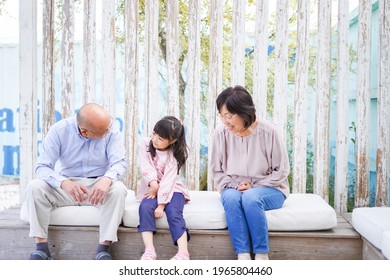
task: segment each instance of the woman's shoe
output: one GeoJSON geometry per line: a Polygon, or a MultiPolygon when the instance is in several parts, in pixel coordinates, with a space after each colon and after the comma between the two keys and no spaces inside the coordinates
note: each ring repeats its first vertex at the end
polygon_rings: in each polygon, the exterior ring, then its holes
{"type": "Polygon", "coordinates": [[[255,256],[255,260],[269,260],[268,254],[266,253],[262,254],[256,254],[255,256]]]}

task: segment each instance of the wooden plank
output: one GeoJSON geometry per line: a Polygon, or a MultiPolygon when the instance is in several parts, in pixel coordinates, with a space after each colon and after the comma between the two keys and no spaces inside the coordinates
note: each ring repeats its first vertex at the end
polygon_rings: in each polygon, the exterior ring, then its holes
{"type": "Polygon", "coordinates": [[[188,60],[187,97],[190,102],[187,102],[187,118],[184,125],[187,127],[186,139],[190,150],[188,159],[186,163],[186,184],[191,190],[199,189],[199,185],[200,145],[200,101],[201,97],[200,92],[200,50],[201,52],[200,43],[200,10],[199,1],[195,0],[189,0],[189,26],[191,27],[188,31],[188,60]]]}
{"type": "Polygon", "coordinates": [[[125,2],[125,42],[125,69],[128,69],[125,72],[124,103],[124,135],[125,147],[128,160],[128,164],[129,168],[127,172],[125,182],[128,187],[133,190],[136,190],[138,183],[138,124],[139,120],[138,93],[138,79],[139,75],[138,62],[138,25],[139,21],[138,17],[139,11],[139,1],[137,0],[125,2]]]}
{"type": "Polygon", "coordinates": [[[210,0],[210,39],[209,62],[209,69],[213,69],[213,71],[209,71],[208,76],[207,114],[208,126],[208,162],[207,185],[207,190],[213,190],[214,186],[211,169],[211,157],[213,137],[214,131],[218,122],[215,102],[218,94],[222,91],[222,69],[223,47],[223,16],[222,18],[223,10],[223,5],[222,1],[216,0],[210,0]]]}
{"type": "Polygon", "coordinates": [[[288,67],[288,41],[289,43],[288,34],[288,0],[278,0],[276,8],[277,10],[275,48],[275,67],[274,71],[276,74],[274,80],[274,109],[273,120],[279,127],[282,135],[282,139],[286,140],[287,110],[287,95],[288,89],[287,85],[288,67]]]}
{"type": "Polygon", "coordinates": [[[107,0],[102,2],[102,94],[103,106],[112,116],[116,116],[116,89],[115,85],[116,75],[115,47],[115,0],[107,0]]]}
{"type": "MultiPolygon", "coordinates": [[[[296,235],[291,237],[277,236],[270,233],[270,259],[277,260],[286,260],[290,259],[301,260],[325,260],[342,259],[353,260],[362,258],[362,245],[361,239],[349,239],[300,237],[296,235]]],[[[51,227],[49,235],[49,246],[55,259],[93,259],[98,238],[98,229],[94,227],[67,228],[61,227],[51,227]]],[[[192,260],[208,259],[215,260],[233,260],[237,258],[232,247],[228,231],[212,232],[194,230],[190,232],[192,237],[188,245],[192,260]]],[[[144,249],[141,236],[135,228],[121,228],[118,234],[119,242],[113,244],[111,250],[114,260],[138,260],[142,254],[144,249]]],[[[33,238],[21,238],[18,229],[9,232],[3,231],[1,235],[11,237],[13,254],[8,259],[26,259],[34,246],[33,238]],[[18,240],[14,237],[18,235],[18,240]]],[[[159,259],[164,260],[170,259],[176,252],[176,248],[172,243],[170,232],[166,230],[158,230],[154,238],[154,243],[159,259]]],[[[4,259],[9,250],[9,246],[0,248],[0,259],[4,259]]],[[[25,235],[29,231],[25,229],[25,235]]]]}
{"type": "Polygon", "coordinates": [[[55,122],[55,98],[54,75],[54,16],[55,18],[54,9],[54,0],[43,1],[43,28],[42,51],[42,98],[41,102],[42,110],[42,139],[44,138],[52,124],[55,122]]]}
{"type": "Polygon", "coordinates": [[[19,215],[21,207],[21,205],[14,205],[16,206],[11,206],[11,207],[2,211],[0,211],[0,229],[4,229],[10,227],[17,229],[22,228],[22,229],[26,228],[26,224],[22,221],[20,220],[19,215]]]}
{"type": "Polygon", "coordinates": [[[159,0],[151,0],[145,2],[145,31],[145,48],[144,61],[145,69],[144,100],[144,125],[142,135],[146,136],[150,134],[159,117],[159,102],[160,97],[158,88],[159,84],[158,65],[159,65],[158,58],[159,51],[158,44],[158,31],[159,9],[159,0]]]}
{"type": "Polygon", "coordinates": [[[19,26],[20,24],[19,34],[20,38],[19,43],[19,93],[19,134],[20,156],[19,166],[20,170],[19,180],[20,184],[20,202],[24,201],[25,195],[25,188],[28,182],[32,180],[35,174],[35,164],[37,156],[37,68],[37,1],[27,1],[19,0],[19,26]]]}
{"type": "Polygon", "coordinates": [[[350,212],[342,212],[338,214],[347,222],[352,226],[352,213],[350,212]]]}
{"type": "Polygon", "coordinates": [[[284,231],[279,232],[275,231],[269,232],[269,236],[278,236],[289,237],[312,238],[327,238],[350,239],[360,239],[360,235],[350,226],[346,225],[348,224],[343,223],[343,225],[339,227],[339,226],[333,229],[328,230],[310,231],[301,231],[297,232],[293,231],[288,231],[284,232],[284,231]]]}
{"type": "Polygon", "coordinates": [[[83,97],[83,102],[85,103],[96,102],[96,36],[96,0],[84,0],[83,35],[83,90],[84,88],[83,97]]]}
{"type": "Polygon", "coordinates": [[[360,207],[369,206],[369,164],[370,160],[369,153],[369,144],[368,140],[370,111],[370,61],[371,27],[371,0],[360,0],[359,3],[358,40],[358,73],[357,77],[356,122],[356,175],[355,198],[355,207],[360,207]]]}
{"type": "Polygon", "coordinates": [[[385,260],[385,258],[381,251],[366,239],[363,236],[362,238],[363,242],[362,255],[362,259],[365,260],[385,260]]]}
{"type": "Polygon", "coordinates": [[[317,83],[316,106],[315,129],[314,165],[314,192],[324,198],[329,203],[329,144],[330,90],[330,77],[331,55],[331,0],[318,1],[318,22],[322,24],[318,24],[317,65],[317,83]]]}
{"type": "Polygon", "coordinates": [[[75,80],[74,57],[74,53],[73,49],[74,41],[74,0],[63,0],[62,11],[62,69],[61,67],[62,76],[61,85],[62,83],[61,98],[62,102],[61,106],[62,110],[62,118],[66,118],[74,115],[74,101],[75,97],[74,88],[75,80]]]}
{"type": "Polygon", "coordinates": [[[377,180],[376,185],[376,206],[380,207],[385,206],[389,206],[388,195],[389,190],[390,164],[390,115],[389,111],[390,105],[390,83],[389,79],[390,75],[390,2],[382,0],[379,3],[379,56],[380,60],[379,69],[379,80],[378,103],[378,126],[376,170],[377,172],[376,176],[377,180]]]}
{"type": "Polygon", "coordinates": [[[361,249],[362,249],[361,239],[315,238],[307,238],[294,236],[289,238],[281,237],[270,237],[270,249],[269,256],[271,260],[285,260],[289,259],[302,260],[356,260],[362,259],[361,249]]]}
{"type": "Polygon", "coordinates": [[[255,33],[254,37],[255,39],[254,55],[253,86],[253,98],[256,109],[256,114],[258,118],[262,119],[266,119],[267,115],[267,81],[268,73],[267,69],[268,61],[268,21],[269,5],[268,1],[258,0],[256,2],[256,10],[255,33]]]}
{"type": "MultiPolygon", "coordinates": [[[[362,258],[362,238],[342,216],[338,215],[338,225],[333,229],[324,231],[290,232],[269,232],[270,250],[270,259],[308,259],[345,259],[350,260],[362,258]]],[[[87,227],[49,226],[49,245],[55,259],[93,259],[98,239],[98,227],[87,227]]],[[[27,259],[34,247],[34,239],[28,237],[29,225],[19,220],[20,205],[0,212],[0,259],[27,259]]],[[[224,230],[190,230],[191,237],[189,248],[192,259],[210,259],[214,260],[231,259],[236,259],[228,231],[224,230]]],[[[141,236],[136,228],[129,228],[121,226],[118,231],[119,242],[113,244],[111,251],[114,259],[133,260],[139,259],[144,249],[141,236]]],[[[159,259],[169,259],[175,254],[176,248],[172,243],[172,239],[168,229],[159,229],[154,237],[155,245],[159,259]]]]}
{"type": "MultiPolygon", "coordinates": [[[[230,241],[230,237],[224,232],[215,232],[204,235],[204,231],[194,231],[196,230],[190,232],[191,238],[189,242],[189,250],[192,260],[224,260],[235,259],[236,257],[230,241]]],[[[135,260],[140,259],[144,249],[142,238],[135,228],[123,228],[123,232],[120,233],[120,242],[127,244],[131,244],[131,250],[122,244],[118,243],[113,245],[113,258],[118,259],[130,259],[135,260]]],[[[177,253],[177,247],[173,245],[172,239],[169,230],[158,230],[154,237],[154,243],[159,260],[168,260],[177,253]]]]}
{"type": "Polygon", "coordinates": [[[180,118],[179,105],[179,48],[179,35],[178,28],[179,30],[178,21],[178,0],[167,0],[167,9],[166,28],[167,32],[166,37],[166,53],[167,75],[167,114],[180,118]]]}
{"type": "Polygon", "coordinates": [[[296,62],[296,81],[294,103],[294,125],[293,148],[293,157],[292,172],[293,178],[292,193],[306,193],[306,165],[307,143],[307,109],[308,81],[308,65],[309,43],[310,26],[309,25],[309,9],[310,5],[307,0],[299,0],[298,5],[297,43],[296,62]]]}
{"type": "Polygon", "coordinates": [[[245,13],[246,1],[233,1],[232,29],[232,42],[231,67],[231,72],[230,83],[232,86],[239,85],[245,86],[245,13]]]}
{"type": "Polygon", "coordinates": [[[348,186],[348,139],[349,95],[348,97],[349,89],[348,85],[349,75],[349,39],[348,35],[349,27],[349,5],[348,1],[339,1],[338,8],[338,48],[337,71],[338,78],[337,81],[337,114],[336,151],[335,184],[334,207],[337,212],[347,212],[348,186]]]}
{"type": "MultiPolygon", "coordinates": [[[[362,239],[356,238],[321,237],[305,236],[297,233],[293,234],[281,233],[276,234],[271,232],[269,236],[270,244],[270,250],[269,254],[271,259],[304,259],[308,260],[317,259],[346,259],[350,260],[362,258],[362,239]]],[[[64,227],[52,226],[49,231],[49,246],[55,259],[93,259],[98,238],[98,227],[64,227]]],[[[236,258],[227,230],[212,231],[202,230],[192,230],[189,245],[189,249],[192,259],[232,260],[236,258]]],[[[0,242],[1,246],[0,253],[0,259],[26,259],[34,246],[33,238],[27,238],[28,230],[27,226],[23,229],[2,229],[1,236],[11,241],[6,244],[3,238],[0,242]],[[9,254],[11,249],[14,254],[9,254]]],[[[135,260],[140,258],[144,249],[142,239],[136,228],[127,228],[121,227],[118,233],[119,242],[113,244],[111,251],[114,259],[124,259],[135,260]]],[[[172,243],[172,239],[169,230],[158,230],[154,238],[158,259],[169,259],[175,254],[176,248],[172,243]]]]}
{"type": "MultiPolygon", "coordinates": [[[[353,227],[352,229],[351,224],[344,219],[338,219],[338,228],[350,229],[353,230],[353,227]]],[[[356,235],[359,236],[359,235],[356,231],[356,235]]]]}

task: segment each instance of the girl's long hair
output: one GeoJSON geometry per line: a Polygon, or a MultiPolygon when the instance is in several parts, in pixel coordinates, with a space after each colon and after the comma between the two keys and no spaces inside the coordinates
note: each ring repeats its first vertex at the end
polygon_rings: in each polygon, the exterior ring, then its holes
{"type": "MultiPolygon", "coordinates": [[[[168,147],[172,149],[174,157],[177,161],[177,174],[179,174],[179,170],[185,163],[188,157],[188,148],[186,143],[185,136],[184,127],[181,121],[179,121],[176,117],[170,116],[166,116],[157,122],[154,127],[153,131],[162,138],[172,141],[177,140],[168,147]]],[[[149,151],[154,159],[156,155],[156,150],[151,140],[149,144],[149,151]]]]}

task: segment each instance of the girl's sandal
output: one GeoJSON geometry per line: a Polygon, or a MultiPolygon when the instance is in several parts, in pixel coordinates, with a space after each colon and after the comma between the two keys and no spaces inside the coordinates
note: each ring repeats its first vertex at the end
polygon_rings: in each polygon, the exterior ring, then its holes
{"type": "Polygon", "coordinates": [[[143,255],[141,256],[141,260],[156,260],[157,255],[156,254],[155,250],[153,249],[146,249],[143,255]]]}
{"type": "Polygon", "coordinates": [[[170,259],[173,260],[190,260],[190,255],[186,253],[180,253],[178,252],[175,256],[170,259]]]}

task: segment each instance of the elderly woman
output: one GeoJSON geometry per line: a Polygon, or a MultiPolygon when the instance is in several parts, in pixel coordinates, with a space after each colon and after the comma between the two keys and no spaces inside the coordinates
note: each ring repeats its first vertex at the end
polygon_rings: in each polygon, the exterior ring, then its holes
{"type": "Polygon", "coordinates": [[[239,260],[250,260],[253,251],[256,260],[268,259],[269,244],[268,239],[268,228],[265,211],[274,209],[281,208],[289,192],[289,186],[287,178],[289,171],[289,162],[286,147],[275,125],[265,120],[256,119],[256,112],[252,98],[246,89],[240,85],[226,89],[220,93],[216,100],[217,110],[224,125],[216,129],[214,136],[212,152],[211,167],[214,183],[221,194],[221,200],[225,210],[228,228],[233,246],[239,260]]]}

